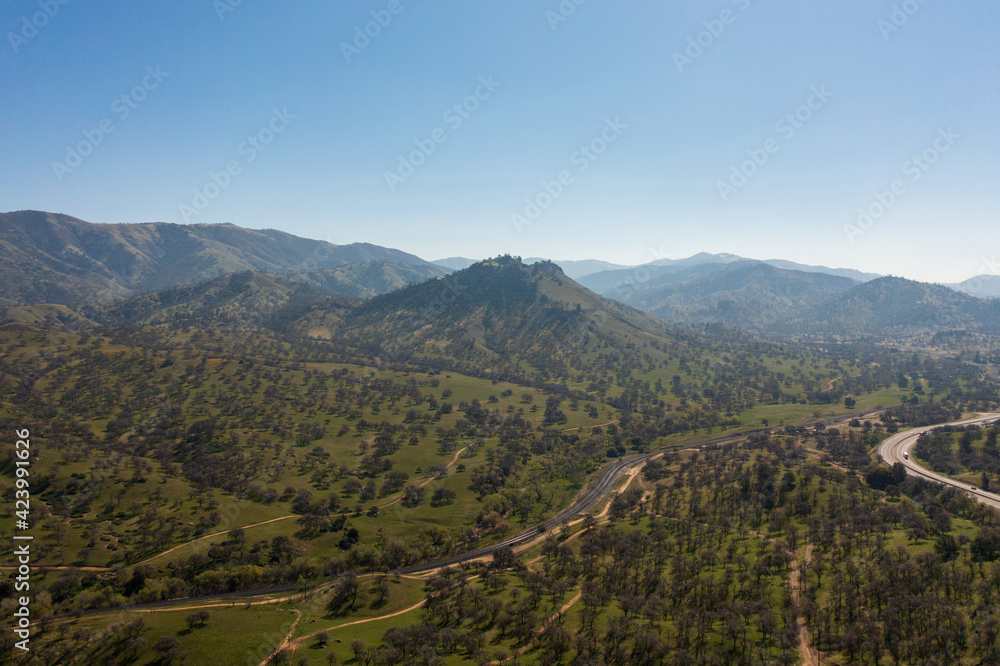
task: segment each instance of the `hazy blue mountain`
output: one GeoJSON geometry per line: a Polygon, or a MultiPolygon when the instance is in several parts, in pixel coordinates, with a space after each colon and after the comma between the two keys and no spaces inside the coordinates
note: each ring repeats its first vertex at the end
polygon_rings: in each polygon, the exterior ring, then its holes
{"type": "Polygon", "coordinates": [[[548,260],[536,257],[533,257],[522,260],[527,264],[532,264],[544,261],[551,261],[560,267],[567,277],[576,280],[588,275],[607,270],[626,269],[627,266],[612,263],[601,260],[590,259],[584,260],[548,260]]]}
{"type": "Polygon", "coordinates": [[[864,272],[854,269],[844,268],[832,268],[824,266],[816,266],[803,264],[791,261],[776,259],[771,259],[763,262],[776,267],[787,270],[794,270],[806,272],[814,272],[837,276],[846,277],[859,282],[865,282],[882,276],[880,274],[864,272]]]}
{"type": "MultiPolygon", "coordinates": [[[[706,264],[726,264],[742,261],[756,261],[727,253],[712,254],[708,253],[700,253],[680,260],[663,259],[654,261],[640,266],[626,267],[622,269],[601,271],[578,278],[580,282],[589,288],[602,294],[609,294],[611,290],[631,283],[647,281],[658,275],[676,272],[694,266],[706,264]]],[[[773,259],[761,262],[780,269],[804,272],[817,273],[849,278],[859,282],[863,282],[879,277],[879,275],[850,269],[808,265],[780,259],[773,259]]]]}
{"type": "Polygon", "coordinates": [[[703,252],[684,258],[675,260],[671,259],[660,259],[649,263],[653,265],[664,266],[668,266],[676,268],[684,268],[704,264],[725,264],[743,260],[745,258],[729,253],[710,253],[703,252]]]}
{"type": "Polygon", "coordinates": [[[463,257],[450,257],[429,262],[442,268],[452,271],[462,270],[477,262],[475,260],[463,257]]]}
{"type": "Polygon", "coordinates": [[[642,265],[602,271],[578,278],[580,283],[590,289],[603,295],[611,295],[613,291],[631,285],[641,288],[659,275],[676,273],[700,265],[719,266],[742,260],[738,256],[730,254],[718,254],[700,253],[680,260],[662,259],[642,265]]]}
{"type": "Polygon", "coordinates": [[[978,298],[1000,298],[1000,275],[984,275],[986,274],[973,277],[960,283],[945,285],[953,289],[978,298]]]}
{"type": "Polygon", "coordinates": [[[851,288],[856,282],[848,278],[812,272],[782,270],[760,261],[742,260],[730,263],[702,264],[681,268],[675,266],[651,267],[647,276],[638,274],[636,281],[623,283],[605,291],[605,295],[638,308],[668,322],[696,324],[715,322],[756,332],[766,332],[773,323],[782,321],[804,307],[821,303],[851,288]]]}

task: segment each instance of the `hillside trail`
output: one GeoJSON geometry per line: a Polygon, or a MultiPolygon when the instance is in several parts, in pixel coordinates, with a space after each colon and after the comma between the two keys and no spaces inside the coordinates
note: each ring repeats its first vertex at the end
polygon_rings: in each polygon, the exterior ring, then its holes
{"type": "MultiPolygon", "coordinates": [[[[60,571],[72,569],[77,571],[90,572],[106,572],[112,570],[107,567],[63,565],[51,566],[44,565],[32,565],[32,569],[42,572],[47,571],[60,571]]],[[[0,566],[0,571],[17,571],[19,567],[13,566],[0,566]]]]}
{"type": "MultiPolygon", "coordinates": [[[[466,446],[456,452],[449,463],[447,463],[446,468],[450,468],[456,464],[460,456],[468,447],[466,446]]],[[[418,485],[418,488],[422,488],[441,477],[437,476],[432,476],[418,485]]],[[[399,502],[403,499],[401,496],[383,505],[379,505],[379,509],[383,509],[393,505],[399,502]]]]}
{"type": "MultiPolygon", "coordinates": [[[[247,529],[297,517],[296,515],[287,515],[265,521],[233,528],[198,537],[170,548],[143,560],[127,566],[136,566],[151,562],[170,553],[200,541],[227,534],[234,529],[247,529]]],[[[87,572],[103,572],[112,571],[111,567],[61,565],[52,566],[41,564],[33,568],[56,571],[72,569],[87,572]]],[[[16,570],[16,567],[0,566],[0,571],[16,570]]]]}
{"type": "MultiPolygon", "coordinates": [[[[801,603],[800,566],[793,553],[793,557],[790,566],[789,582],[793,606],[796,616],[796,621],[799,632],[799,641],[798,650],[803,666],[819,666],[818,651],[811,646],[809,635],[805,620],[801,610],[801,603]]],[[[807,568],[812,558],[813,544],[808,544],[805,549],[804,563],[807,568]]]]}
{"type": "Polygon", "coordinates": [[[227,534],[234,529],[247,529],[297,517],[293,514],[279,517],[257,523],[232,528],[196,538],[171,548],[132,565],[130,566],[136,566],[150,562],[177,550],[185,547],[199,541],[227,534]]]}
{"type": "Polygon", "coordinates": [[[293,641],[289,642],[293,649],[297,649],[302,646],[311,638],[324,631],[333,631],[348,627],[379,621],[403,615],[418,609],[425,605],[427,600],[423,599],[417,603],[407,608],[384,615],[361,619],[317,630],[309,634],[301,636],[293,641]]]}
{"type": "MultiPolygon", "coordinates": [[[[267,664],[271,663],[276,655],[287,648],[297,625],[302,618],[302,614],[300,610],[295,609],[296,617],[284,639],[281,644],[272,651],[264,660],[260,662],[259,666],[267,666],[267,664]]],[[[294,658],[294,649],[293,652],[289,661],[294,658]]]]}
{"type": "Polygon", "coordinates": [[[491,666],[495,666],[516,658],[521,656],[529,650],[534,644],[544,633],[552,623],[561,617],[576,603],[582,598],[582,591],[578,591],[576,595],[567,602],[544,622],[541,628],[537,630],[532,638],[522,646],[516,650],[511,656],[505,659],[490,662],[491,666]]]}
{"type": "MultiPolygon", "coordinates": [[[[334,583],[327,583],[316,588],[291,595],[246,602],[241,602],[233,600],[192,605],[186,605],[178,607],[131,609],[136,613],[155,613],[174,612],[213,608],[232,608],[239,606],[246,608],[283,603],[302,599],[324,591],[334,583]]],[[[183,604],[183,599],[177,601],[183,604]]]]}
{"type": "MultiPolygon", "coordinates": [[[[799,641],[798,650],[803,666],[819,666],[819,651],[811,645],[808,631],[801,607],[801,587],[800,582],[801,568],[794,551],[786,550],[789,559],[789,575],[788,580],[791,599],[799,635],[799,641]]],[[[651,514],[667,520],[721,529],[731,529],[733,528],[655,514],[651,514]]],[[[758,530],[737,528],[738,532],[765,539],[774,543],[778,540],[768,536],[758,530]]],[[[814,544],[806,544],[803,560],[804,564],[807,568],[811,562],[814,544]]]]}
{"type": "Polygon", "coordinates": [[[579,430],[585,428],[590,428],[603,427],[614,424],[618,423],[618,418],[613,420],[602,424],[591,425],[587,426],[580,426],[561,430],[560,432],[569,432],[579,430]]]}

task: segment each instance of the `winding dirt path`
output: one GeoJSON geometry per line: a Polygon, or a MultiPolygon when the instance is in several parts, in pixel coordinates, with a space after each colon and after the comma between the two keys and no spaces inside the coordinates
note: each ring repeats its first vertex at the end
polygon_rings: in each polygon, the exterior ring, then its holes
{"type": "Polygon", "coordinates": [[[405,614],[416,610],[425,605],[427,600],[425,599],[405,609],[384,615],[352,621],[342,624],[336,625],[301,636],[289,644],[295,648],[301,647],[309,639],[324,631],[329,632],[348,627],[387,619],[405,614]]]}
{"type": "Polygon", "coordinates": [[[189,541],[178,545],[132,565],[129,566],[135,566],[147,563],[199,541],[215,537],[229,533],[234,529],[247,529],[297,517],[296,515],[287,515],[253,524],[233,527],[228,529],[211,534],[198,537],[189,541]]]}
{"type": "Polygon", "coordinates": [[[541,628],[536,631],[534,637],[525,644],[516,650],[511,656],[504,660],[491,662],[491,666],[500,664],[523,655],[533,646],[549,626],[566,612],[577,602],[582,598],[582,591],[578,591],[576,595],[562,606],[559,610],[547,619],[543,624],[541,628]]]}
{"type": "MultiPolygon", "coordinates": [[[[289,630],[281,644],[274,649],[258,666],[267,666],[274,658],[277,654],[289,646],[291,637],[297,625],[302,618],[302,613],[297,609],[293,609],[296,614],[296,618],[293,622],[289,630]]],[[[294,658],[294,647],[293,651],[289,661],[294,658]]]]}
{"type": "MultiPolygon", "coordinates": [[[[446,464],[446,468],[450,468],[456,464],[460,456],[469,446],[466,446],[456,452],[450,462],[446,464]]],[[[401,496],[383,505],[379,505],[380,510],[393,505],[401,501],[403,497],[401,496]]],[[[422,488],[424,487],[433,481],[441,477],[439,476],[432,476],[419,484],[418,488],[422,488]]]]}
{"type": "Polygon", "coordinates": [[[582,426],[564,429],[559,432],[569,432],[579,430],[585,428],[591,428],[602,427],[613,424],[618,423],[619,419],[614,419],[614,420],[601,424],[582,426]]]}
{"type": "MultiPolygon", "coordinates": [[[[799,643],[798,650],[803,666],[819,666],[818,651],[811,646],[809,635],[804,616],[801,611],[801,599],[800,568],[797,560],[794,555],[790,565],[789,581],[792,600],[799,632],[799,643]]],[[[804,562],[807,567],[811,561],[813,548],[813,544],[808,544],[805,549],[804,562]]]]}
{"type": "Polygon", "coordinates": [[[177,607],[134,609],[130,612],[143,613],[152,613],[185,611],[208,608],[232,607],[239,606],[247,607],[276,604],[291,601],[296,601],[311,595],[319,593],[332,586],[331,582],[316,588],[291,595],[254,601],[244,602],[234,600],[222,602],[216,602],[197,605],[186,605],[177,607]]]}
{"type": "MultiPolygon", "coordinates": [[[[297,517],[296,515],[287,515],[257,523],[234,527],[214,533],[197,537],[161,552],[143,560],[126,566],[136,566],[151,562],[170,553],[200,541],[227,534],[234,529],[247,529],[297,517]]],[[[89,572],[103,572],[112,571],[111,567],[60,565],[50,565],[38,564],[31,567],[37,570],[61,570],[74,569],[89,572]]],[[[16,567],[0,566],[0,571],[16,570],[16,567]]]]}
{"type": "MultiPolygon", "coordinates": [[[[42,564],[40,565],[32,565],[31,569],[38,572],[74,569],[78,571],[91,572],[106,572],[112,570],[107,567],[83,566],[64,565],[52,566],[42,564]]],[[[17,571],[19,567],[9,566],[0,566],[0,571],[17,571]]]]}
{"type": "MultiPolygon", "coordinates": [[[[798,650],[803,666],[819,666],[819,651],[811,645],[808,631],[805,620],[801,610],[801,587],[800,583],[801,569],[797,558],[794,552],[786,549],[786,554],[790,557],[788,582],[799,635],[799,643],[798,650]]],[[[733,529],[717,525],[653,514],[664,519],[679,522],[726,530],[733,529]]],[[[770,537],[757,530],[736,528],[737,532],[768,540],[773,543],[778,540],[770,537]]],[[[814,544],[806,544],[804,558],[805,567],[811,563],[814,544]]]]}

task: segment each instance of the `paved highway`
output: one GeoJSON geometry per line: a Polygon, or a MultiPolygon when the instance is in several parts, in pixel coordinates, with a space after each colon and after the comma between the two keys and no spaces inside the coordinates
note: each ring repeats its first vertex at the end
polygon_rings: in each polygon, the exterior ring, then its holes
{"type": "Polygon", "coordinates": [[[553,518],[547,521],[543,525],[521,533],[505,541],[447,558],[401,569],[400,573],[407,574],[420,573],[491,555],[501,548],[514,546],[530,540],[544,531],[568,522],[576,516],[589,510],[613,489],[616,480],[632,465],[651,457],[659,452],[652,452],[629,456],[618,460],[602,471],[590,488],[578,497],[575,502],[553,518]]]}
{"type": "MultiPolygon", "coordinates": [[[[890,466],[898,462],[904,465],[908,474],[965,491],[975,496],[977,500],[995,508],[1000,508],[1000,495],[983,491],[976,487],[926,469],[915,462],[912,457],[912,449],[921,434],[942,426],[934,425],[910,430],[892,436],[883,441],[879,448],[879,457],[890,466]]],[[[944,425],[958,426],[989,423],[1000,419],[1000,414],[985,414],[976,418],[959,421],[944,425]]]]}

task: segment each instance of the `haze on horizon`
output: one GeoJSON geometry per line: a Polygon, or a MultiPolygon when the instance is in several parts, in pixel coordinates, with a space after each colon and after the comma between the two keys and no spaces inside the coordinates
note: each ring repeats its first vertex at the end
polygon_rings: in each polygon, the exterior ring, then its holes
{"type": "Polygon", "coordinates": [[[496,2],[446,7],[406,0],[377,0],[333,6],[311,0],[291,7],[221,0],[214,3],[179,0],[168,7],[92,6],[15,0],[0,7],[0,81],[4,82],[0,210],[32,209],[61,212],[92,222],[231,223],[342,243],[363,241],[405,250],[431,260],[452,256],[479,258],[506,253],[566,260],[591,258],[629,265],[708,252],[849,268],[938,282],[957,282],[982,272],[998,273],[1000,117],[1000,5],[906,0],[775,7],[752,0],[626,5],[590,0],[550,0],[522,7],[496,2]]]}

